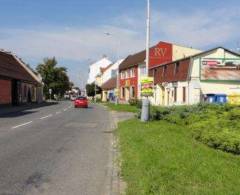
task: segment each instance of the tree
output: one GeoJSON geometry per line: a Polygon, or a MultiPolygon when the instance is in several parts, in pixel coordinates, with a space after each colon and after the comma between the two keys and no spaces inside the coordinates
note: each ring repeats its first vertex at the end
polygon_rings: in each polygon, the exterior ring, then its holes
{"type": "MultiPolygon", "coordinates": [[[[87,84],[86,86],[87,96],[92,97],[96,96],[95,95],[95,83],[91,83],[93,84],[87,84]]],[[[96,84],[96,94],[101,94],[102,93],[102,89],[98,86],[96,84]]]]}
{"type": "Polygon", "coordinates": [[[41,76],[43,80],[44,84],[44,95],[48,98],[50,97],[49,90],[50,89],[52,89],[52,94],[56,94],[61,96],[62,97],[67,90],[71,89],[72,84],[69,80],[69,78],[67,74],[67,69],[64,67],[57,67],[57,61],[54,56],[53,58],[45,58],[43,61],[43,63],[39,64],[36,69],[37,71],[41,76]]]}

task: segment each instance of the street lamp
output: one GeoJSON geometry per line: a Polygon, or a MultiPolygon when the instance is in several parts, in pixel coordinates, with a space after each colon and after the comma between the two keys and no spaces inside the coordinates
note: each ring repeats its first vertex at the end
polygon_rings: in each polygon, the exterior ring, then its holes
{"type": "MultiPolygon", "coordinates": [[[[116,83],[117,95],[115,95],[115,103],[117,106],[118,102],[119,90],[119,66],[118,66],[116,75],[117,79],[116,77],[116,83]]],[[[117,62],[119,59],[118,60],[119,56],[118,53],[119,55],[118,49],[120,46],[120,41],[119,39],[118,45],[116,51],[117,62]]],[[[108,32],[103,33],[107,36],[114,36],[114,35],[108,32]]]]}
{"type": "MultiPolygon", "coordinates": [[[[147,26],[146,33],[146,74],[148,78],[149,72],[149,56],[150,50],[149,52],[150,42],[150,0],[147,0],[147,13],[146,28],[147,26]]],[[[147,96],[147,98],[143,98],[142,103],[141,120],[142,122],[146,122],[149,121],[150,115],[150,102],[148,98],[147,96]]]]}

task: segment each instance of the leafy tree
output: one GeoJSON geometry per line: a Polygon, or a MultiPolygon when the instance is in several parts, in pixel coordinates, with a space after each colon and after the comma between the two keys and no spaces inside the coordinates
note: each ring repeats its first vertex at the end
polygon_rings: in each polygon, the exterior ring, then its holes
{"type": "MultiPolygon", "coordinates": [[[[91,83],[93,84],[87,84],[86,86],[87,96],[92,97],[96,96],[95,95],[95,83],[91,83]]],[[[98,86],[96,84],[96,94],[101,94],[102,93],[102,89],[98,86]]]]}
{"type": "Polygon", "coordinates": [[[43,63],[39,64],[36,69],[37,71],[41,76],[43,80],[44,84],[44,95],[48,98],[50,97],[49,90],[50,89],[52,89],[52,94],[56,94],[61,96],[62,97],[67,90],[71,89],[72,84],[73,85],[69,80],[69,78],[67,74],[67,69],[64,67],[58,67],[57,65],[57,61],[54,56],[53,58],[45,58],[43,61],[43,63]]]}

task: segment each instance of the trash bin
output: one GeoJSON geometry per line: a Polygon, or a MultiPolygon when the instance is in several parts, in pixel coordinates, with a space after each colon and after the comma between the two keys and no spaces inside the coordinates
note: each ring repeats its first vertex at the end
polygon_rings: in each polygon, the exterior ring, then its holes
{"type": "Polygon", "coordinates": [[[227,103],[227,95],[225,94],[216,94],[215,97],[215,102],[218,103],[222,104],[227,103]]]}
{"type": "Polygon", "coordinates": [[[228,101],[230,104],[239,105],[240,105],[240,94],[232,94],[228,96],[228,101]]]}
{"type": "Polygon", "coordinates": [[[209,103],[216,103],[216,95],[214,94],[207,94],[206,97],[207,95],[206,101],[209,103]]]}

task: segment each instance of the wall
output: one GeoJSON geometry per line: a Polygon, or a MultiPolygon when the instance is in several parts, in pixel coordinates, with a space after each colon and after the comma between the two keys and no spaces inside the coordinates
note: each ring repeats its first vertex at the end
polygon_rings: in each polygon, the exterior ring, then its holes
{"type": "Polygon", "coordinates": [[[105,71],[102,75],[102,84],[103,84],[110,79],[115,76],[117,75],[112,75],[112,71],[116,71],[116,74],[118,69],[118,68],[120,64],[121,64],[123,60],[119,60],[115,63],[105,71]]]}
{"type": "MultiPolygon", "coordinates": [[[[120,91],[119,96],[121,101],[127,101],[126,99],[121,97],[121,88],[129,87],[133,86],[135,89],[135,98],[137,98],[138,92],[138,67],[137,65],[135,66],[131,68],[129,68],[134,70],[134,74],[135,76],[131,78],[127,78],[123,79],[121,77],[121,73],[119,75],[119,81],[120,79],[119,83],[120,87],[119,85],[120,88],[119,93],[120,91]]],[[[123,70],[120,72],[126,71],[130,69],[126,69],[127,70],[123,70]]]]}
{"type": "Polygon", "coordinates": [[[91,65],[90,64],[89,71],[89,75],[87,83],[90,84],[94,82],[95,82],[95,78],[99,73],[100,75],[100,67],[104,68],[110,65],[111,63],[112,65],[112,62],[106,58],[104,58],[95,63],[91,65]]]}
{"type": "Polygon", "coordinates": [[[187,47],[185,47],[177,45],[173,45],[173,61],[181,59],[197,54],[203,52],[200,50],[187,47]]]}
{"type": "Polygon", "coordinates": [[[187,80],[189,66],[190,64],[190,59],[187,59],[179,62],[179,67],[178,72],[175,72],[176,64],[177,63],[173,63],[166,65],[164,65],[168,68],[164,68],[164,66],[160,66],[154,69],[151,69],[149,73],[150,75],[154,77],[154,83],[157,84],[165,82],[167,82],[182,81],[187,80]]]}
{"type": "Polygon", "coordinates": [[[11,80],[6,80],[0,79],[0,105],[5,104],[11,104],[12,102],[12,85],[11,80]]]}

